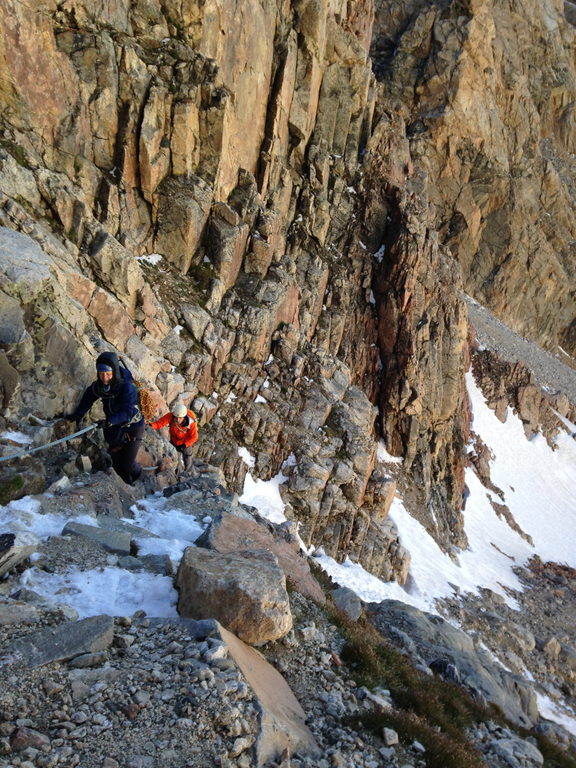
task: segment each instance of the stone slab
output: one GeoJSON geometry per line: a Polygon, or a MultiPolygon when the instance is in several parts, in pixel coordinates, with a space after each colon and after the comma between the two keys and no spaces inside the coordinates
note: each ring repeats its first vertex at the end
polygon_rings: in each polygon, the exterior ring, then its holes
{"type": "Polygon", "coordinates": [[[0,649],[0,658],[6,663],[22,663],[31,667],[38,667],[54,662],[66,661],[79,655],[104,650],[112,644],[114,630],[114,621],[112,617],[105,615],[100,615],[73,622],[66,622],[51,628],[32,633],[0,649]]]}
{"type": "Polygon", "coordinates": [[[124,531],[114,531],[78,523],[74,522],[66,523],[61,535],[73,535],[82,537],[99,545],[109,552],[125,555],[130,554],[131,550],[131,534],[124,531]]]}

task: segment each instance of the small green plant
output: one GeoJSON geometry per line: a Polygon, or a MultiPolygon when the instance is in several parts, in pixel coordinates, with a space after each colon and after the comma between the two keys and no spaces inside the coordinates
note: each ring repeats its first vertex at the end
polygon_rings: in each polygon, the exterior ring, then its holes
{"type": "Polygon", "coordinates": [[[0,488],[0,505],[6,505],[10,501],[16,498],[19,491],[23,488],[24,482],[23,478],[21,474],[15,474],[9,481],[3,482],[0,488]]]}
{"type": "Polygon", "coordinates": [[[371,688],[381,686],[389,690],[396,708],[393,712],[372,712],[355,719],[380,736],[384,727],[394,728],[406,744],[418,740],[426,749],[426,760],[428,768],[483,768],[485,763],[481,755],[467,739],[466,729],[475,723],[489,719],[502,721],[502,714],[494,707],[487,708],[472,699],[466,691],[459,687],[434,676],[429,676],[416,669],[407,658],[400,653],[366,620],[352,622],[342,613],[333,608],[333,619],[340,627],[347,641],[340,656],[352,671],[358,683],[371,688]]]}
{"type": "Polygon", "coordinates": [[[0,142],[0,146],[1,146],[8,151],[19,165],[25,168],[29,168],[29,164],[27,161],[25,150],[20,144],[7,139],[2,139],[0,142]]]}

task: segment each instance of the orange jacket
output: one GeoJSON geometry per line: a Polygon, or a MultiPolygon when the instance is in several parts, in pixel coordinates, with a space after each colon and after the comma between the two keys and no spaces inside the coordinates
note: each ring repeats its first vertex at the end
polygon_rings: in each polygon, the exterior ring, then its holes
{"type": "Polygon", "coordinates": [[[189,446],[193,445],[198,439],[197,422],[195,414],[189,410],[187,412],[187,423],[183,425],[179,425],[176,421],[172,413],[168,413],[153,422],[150,426],[156,430],[169,425],[170,439],[171,443],[176,446],[184,445],[189,446]]]}

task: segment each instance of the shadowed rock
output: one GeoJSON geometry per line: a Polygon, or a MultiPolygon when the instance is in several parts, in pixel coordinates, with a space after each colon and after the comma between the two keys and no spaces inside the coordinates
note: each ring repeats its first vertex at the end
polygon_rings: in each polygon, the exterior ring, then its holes
{"type": "Polygon", "coordinates": [[[479,699],[498,705],[510,720],[525,727],[530,727],[536,722],[538,715],[535,693],[529,683],[493,662],[488,653],[475,646],[473,639],[464,632],[454,627],[439,616],[423,612],[409,605],[393,600],[386,600],[378,604],[369,604],[370,618],[379,631],[396,642],[400,641],[412,657],[438,669],[440,664],[445,669],[453,665],[452,679],[459,675],[464,685],[479,699]]]}
{"type": "Polygon", "coordinates": [[[66,622],[55,627],[30,634],[0,650],[0,655],[6,663],[22,663],[31,667],[37,667],[57,661],[65,661],[82,654],[92,653],[106,649],[111,645],[113,639],[114,623],[112,616],[101,615],[74,622],[66,622]]]}
{"type": "Polygon", "coordinates": [[[348,588],[344,587],[333,590],[330,594],[336,606],[341,610],[347,614],[350,619],[357,621],[360,617],[362,613],[362,601],[354,591],[348,588]]]}

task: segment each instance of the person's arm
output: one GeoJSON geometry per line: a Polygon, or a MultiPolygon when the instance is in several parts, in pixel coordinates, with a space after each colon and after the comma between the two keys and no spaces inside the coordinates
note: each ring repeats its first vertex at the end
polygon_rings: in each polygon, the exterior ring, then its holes
{"type": "Polygon", "coordinates": [[[67,418],[71,421],[80,422],[83,417],[87,413],[98,398],[98,396],[94,391],[94,386],[90,385],[84,392],[76,408],[67,418]]]}
{"type": "Polygon", "coordinates": [[[170,424],[173,415],[169,412],[168,413],[154,421],[150,425],[154,430],[158,430],[170,424]]]}

